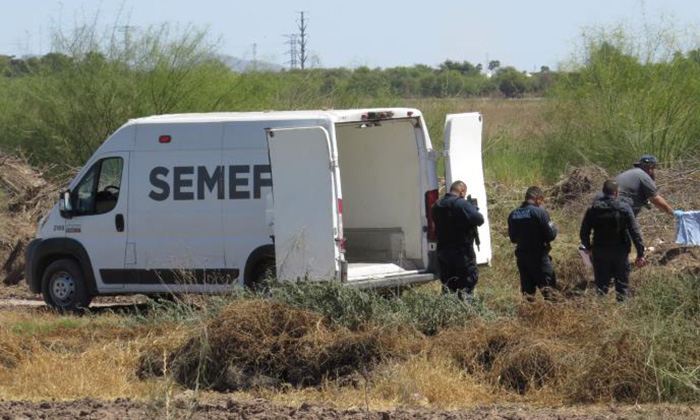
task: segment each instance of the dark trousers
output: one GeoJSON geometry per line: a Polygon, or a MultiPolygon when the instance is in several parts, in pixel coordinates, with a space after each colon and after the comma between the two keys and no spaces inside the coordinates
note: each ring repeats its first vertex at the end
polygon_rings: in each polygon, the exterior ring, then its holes
{"type": "Polygon", "coordinates": [[[438,259],[440,267],[440,278],[444,288],[450,292],[471,295],[478,281],[478,271],[476,263],[476,257],[473,249],[456,248],[458,249],[438,250],[438,259]]]}
{"type": "Polygon", "coordinates": [[[539,252],[528,252],[516,251],[516,261],[520,276],[521,288],[521,292],[531,301],[539,287],[546,300],[551,298],[551,292],[556,286],[556,276],[551,262],[551,258],[548,253],[543,251],[539,252]]]}
{"type": "Polygon", "coordinates": [[[621,301],[628,297],[628,294],[630,266],[628,258],[630,253],[626,246],[612,246],[610,247],[596,247],[593,251],[592,260],[596,285],[599,293],[605,296],[608,292],[611,280],[614,278],[615,282],[615,288],[617,295],[617,299],[621,301]]]}

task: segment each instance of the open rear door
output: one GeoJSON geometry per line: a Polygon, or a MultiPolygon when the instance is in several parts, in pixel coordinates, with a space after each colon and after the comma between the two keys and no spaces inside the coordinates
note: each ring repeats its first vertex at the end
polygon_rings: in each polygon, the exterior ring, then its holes
{"type": "Polygon", "coordinates": [[[273,184],[274,235],[277,276],[278,280],[306,280],[325,281],[339,279],[340,267],[340,253],[335,237],[338,233],[337,198],[335,187],[336,167],[332,154],[329,133],[322,127],[279,129],[269,130],[267,134],[273,184]]]}
{"type": "Polygon", "coordinates": [[[476,199],[480,213],[485,217],[485,222],[479,229],[479,235],[481,243],[478,249],[475,247],[478,264],[489,264],[492,256],[486,192],[484,180],[482,161],[482,118],[479,113],[447,114],[444,135],[445,167],[446,173],[445,179],[447,187],[456,180],[461,180],[467,184],[467,194],[476,199]]]}

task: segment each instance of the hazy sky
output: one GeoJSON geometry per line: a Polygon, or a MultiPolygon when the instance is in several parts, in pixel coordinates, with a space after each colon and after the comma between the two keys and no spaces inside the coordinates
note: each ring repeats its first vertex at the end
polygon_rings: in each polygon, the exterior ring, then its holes
{"type": "Polygon", "coordinates": [[[60,0],[0,0],[0,53],[13,55],[44,54],[50,51],[50,33],[58,27],[68,28],[93,19],[99,13],[99,23],[105,27],[114,25],[121,13],[120,23],[142,28],[165,22],[208,29],[213,38],[220,39],[220,53],[253,59],[253,44],[257,44],[257,58],[285,65],[288,59],[283,35],[296,32],[297,11],[308,11],[309,50],[325,67],[367,65],[384,67],[419,63],[435,65],[447,59],[477,63],[497,59],[504,65],[512,65],[527,71],[546,65],[555,68],[558,63],[569,58],[585,26],[608,26],[619,23],[640,27],[646,22],[658,23],[662,15],[677,27],[697,27],[700,22],[700,0],[461,0],[404,1],[381,0],[344,1],[320,0],[250,0],[246,1],[184,0],[60,0]]]}

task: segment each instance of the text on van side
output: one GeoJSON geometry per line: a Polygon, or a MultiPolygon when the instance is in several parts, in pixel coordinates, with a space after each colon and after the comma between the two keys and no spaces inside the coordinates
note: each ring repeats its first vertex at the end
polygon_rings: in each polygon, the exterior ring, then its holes
{"type": "Polygon", "coordinates": [[[152,169],[149,176],[150,182],[154,188],[149,192],[149,197],[156,201],[164,201],[171,197],[175,200],[204,200],[207,194],[216,194],[217,199],[225,199],[225,171],[228,170],[228,199],[251,199],[251,192],[248,188],[251,184],[250,176],[252,167],[252,194],[254,199],[260,199],[262,187],[272,187],[271,170],[270,165],[231,165],[227,166],[217,166],[211,171],[205,166],[176,166],[171,169],[159,166],[152,169]]]}

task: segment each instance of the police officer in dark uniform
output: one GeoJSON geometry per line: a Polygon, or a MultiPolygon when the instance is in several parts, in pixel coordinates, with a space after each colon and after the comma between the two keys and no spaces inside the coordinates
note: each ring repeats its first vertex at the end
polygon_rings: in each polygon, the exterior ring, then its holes
{"type": "Polygon", "coordinates": [[[477,227],[484,223],[484,217],[479,212],[477,207],[469,200],[465,199],[467,190],[466,184],[461,181],[456,181],[450,186],[450,191],[434,204],[431,212],[436,227],[437,239],[437,252],[440,268],[440,279],[445,289],[469,299],[478,280],[478,272],[473,244],[478,236],[477,227]]]}
{"type": "Polygon", "coordinates": [[[624,300],[628,294],[628,283],[630,268],[628,256],[633,242],[637,253],[636,266],[644,266],[644,246],[632,207],[627,202],[618,199],[618,183],[613,180],[606,180],[603,187],[603,196],[595,200],[593,204],[586,212],[581,226],[580,235],[581,242],[587,253],[592,256],[592,260],[596,285],[600,294],[606,295],[612,278],[615,278],[615,287],[618,301],[624,300]],[[591,245],[590,236],[593,230],[593,244],[591,245]]]}
{"type": "Polygon", "coordinates": [[[551,247],[551,242],[555,240],[558,231],[550,220],[548,212],[540,207],[544,201],[544,195],[541,189],[533,186],[528,188],[525,195],[525,201],[517,208],[511,212],[508,218],[508,231],[511,242],[517,244],[515,252],[517,265],[520,273],[521,291],[528,300],[533,300],[538,287],[546,299],[551,298],[551,290],[556,287],[556,278],[549,254],[551,247]]]}

